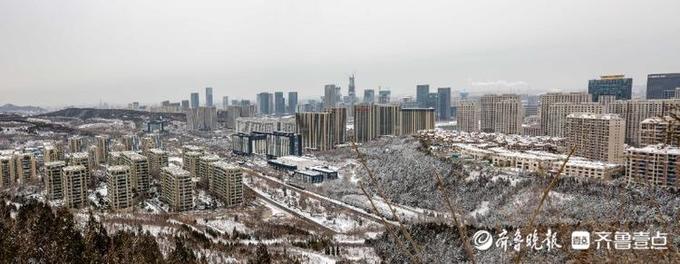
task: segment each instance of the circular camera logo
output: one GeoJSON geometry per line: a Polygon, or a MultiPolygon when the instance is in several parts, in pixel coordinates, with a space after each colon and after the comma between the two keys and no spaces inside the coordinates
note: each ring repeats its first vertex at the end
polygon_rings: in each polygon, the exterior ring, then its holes
{"type": "Polygon", "coordinates": [[[479,230],[473,235],[472,240],[473,246],[479,250],[483,251],[487,250],[491,247],[493,243],[493,239],[491,233],[485,230],[479,230]]]}

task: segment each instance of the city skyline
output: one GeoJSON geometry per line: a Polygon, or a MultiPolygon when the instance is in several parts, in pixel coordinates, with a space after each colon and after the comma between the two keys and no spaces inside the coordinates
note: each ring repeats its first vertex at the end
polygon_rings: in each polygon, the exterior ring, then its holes
{"type": "Polygon", "coordinates": [[[210,2],[185,8],[183,3],[168,4],[140,3],[131,8],[115,3],[92,5],[77,1],[57,4],[45,1],[0,3],[0,33],[10,37],[0,44],[0,90],[3,94],[0,104],[33,105],[40,94],[40,106],[65,106],[77,102],[95,104],[100,101],[115,104],[125,104],[132,101],[155,102],[158,97],[174,100],[184,99],[191,92],[214,86],[216,97],[227,95],[233,98],[254,99],[255,92],[297,91],[302,99],[320,97],[319,88],[328,83],[339,84],[346,92],[348,75],[357,73],[356,94],[366,89],[390,88],[393,97],[411,93],[416,84],[427,83],[434,87],[451,87],[453,91],[464,90],[475,96],[489,92],[536,93],[554,91],[581,91],[587,88],[587,81],[608,74],[624,74],[633,79],[633,89],[645,86],[648,74],[679,72],[680,56],[675,47],[680,46],[680,19],[672,13],[680,7],[678,2],[660,1],[637,3],[571,1],[546,4],[539,1],[467,3],[440,2],[420,3],[389,2],[391,9],[381,9],[382,3],[337,2],[228,3],[210,2]],[[376,41],[352,41],[348,39],[376,39],[376,41]],[[57,19],[52,12],[66,14],[57,19]],[[626,45],[611,45],[613,40],[626,45]],[[282,9],[290,14],[283,17],[282,9]]]}

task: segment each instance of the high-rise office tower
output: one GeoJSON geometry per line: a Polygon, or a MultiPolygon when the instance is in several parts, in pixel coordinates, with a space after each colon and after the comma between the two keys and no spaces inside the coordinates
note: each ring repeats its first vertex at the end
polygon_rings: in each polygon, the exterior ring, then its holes
{"type": "Polygon", "coordinates": [[[351,105],[352,105],[355,103],[356,99],[355,77],[353,73],[349,78],[348,93],[351,105]]]}
{"type": "Polygon", "coordinates": [[[63,199],[62,176],[62,170],[67,164],[63,161],[54,161],[45,163],[45,176],[44,181],[45,185],[45,189],[47,193],[47,200],[63,199]]]}
{"type": "Polygon", "coordinates": [[[242,182],[243,170],[239,167],[224,161],[210,163],[211,174],[210,172],[209,189],[210,193],[221,199],[226,206],[231,206],[241,204],[243,201],[243,186],[242,182]]]}
{"type": "Polygon", "coordinates": [[[480,132],[480,105],[478,101],[470,100],[462,100],[458,102],[457,108],[457,112],[456,117],[458,129],[461,131],[472,132],[480,132]]]}
{"type": "Polygon", "coordinates": [[[333,84],[328,84],[324,86],[324,100],[323,104],[325,109],[326,108],[334,107],[337,105],[338,101],[337,86],[333,84]]]}
{"type": "Polygon", "coordinates": [[[128,166],[130,169],[130,175],[132,183],[132,187],[134,191],[141,194],[146,193],[149,189],[150,185],[149,168],[149,161],[146,157],[135,152],[130,151],[122,152],[122,164],[128,166]]]}
{"type": "Polygon", "coordinates": [[[509,99],[497,102],[496,102],[494,106],[495,113],[494,114],[496,119],[494,123],[494,131],[498,133],[511,134],[522,134],[522,125],[524,117],[524,107],[521,101],[516,99],[509,99]]]}
{"type": "Polygon", "coordinates": [[[430,108],[403,108],[400,113],[401,121],[400,119],[401,130],[401,135],[411,135],[416,133],[421,130],[429,130],[434,129],[435,125],[435,116],[434,109],[430,108]]]}
{"type": "Polygon", "coordinates": [[[605,75],[598,79],[590,80],[588,84],[588,92],[592,97],[592,101],[598,102],[601,95],[615,95],[617,100],[630,100],[632,97],[632,78],[627,78],[623,75],[605,75]]]}
{"type": "MultiPolygon", "coordinates": [[[[548,118],[549,109],[552,104],[559,103],[570,103],[568,104],[588,103],[592,101],[592,96],[585,92],[571,92],[569,93],[548,93],[544,94],[539,97],[540,103],[540,116],[541,128],[542,132],[546,135],[553,136],[558,136],[556,133],[557,130],[562,130],[564,124],[554,122],[555,120],[548,118]]],[[[569,112],[563,115],[565,117],[569,112]]]]}
{"type": "Polygon", "coordinates": [[[566,140],[567,150],[575,149],[574,155],[607,162],[619,164],[623,164],[625,158],[624,151],[625,121],[615,114],[572,113],[567,116],[566,131],[566,140]]]}
{"type": "Polygon", "coordinates": [[[191,108],[194,109],[198,108],[200,106],[199,97],[199,93],[197,92],[195,92],[190,94],[190,98],[191,108]]]}
{"type": "Polygon", "coordinates": [[[289,92],[288,95],[288,113],[293,114],[296,112],[298,104],[298,93],[296,92],[289,92]]]}
{"type": "Polygon", "coordinates": [[[229,104],[229,97],[227,96],[223,96],[222,99],[222,109],[225,110],[228,108],[229,104]]]}
{"type": "Polygon", "coordinates": [[[372,89],[365,89],[364,92],[363,102],[366,103],[374,103],[375,101],[375,91],[372,89]]]}
{"type": "Polygon", "coordinates": [[[168,152],[156,148],[152,148],[147,152],[147,156],[149,163],[149,174],[155,178],[159,178],[161,168],[167,167],[169,163],[168,158],[168,152]]]}
{"type": "Polygon", "coordinates": [[[189,210],[193,208],[192,184],[190,172],[176,167],[163,167],[161,173],[161,200],[169,205],[171,211],[176,212],[189,210]]]}
{"type": "Polygon", "coordinates": [[[134,204],[132,186],[133,184],[129,166],[119,165],[115,166],[108,166],[106,170],[107,186],[109,205],[113,211],[124,211],[131,210],[134,204]]]}
{"type": "Polygon", "coordinates": [[[438,120],[447,121],[451,119],[451,87],[445,87],[443,88],[438,88],[437,94],[438,92],[437,111],[437,116],[438,120]]]}
{"type": "Polygon", "coordinates": [[[390,103],[391,97],[391,91],[389,90],[379,90],[378,95],[378,103],[382,104],[386,104],[390,103]]]}
{"type": "Polygon", "coordinates": [[[429,88],[429,84],[420,84],[422,85],[417,85],[417,89],[416,100],[418,107],[425,108],[423,107],[428,107],[429,93],[430,95],[429,88]]]}
{"type": "Polygon", "coordinates": [[[503,94],[501,95],[489,94],[481,97],[480,100],[480,112],[481,126],[480,128],[482,132],[495,132],[496,122],[498,121],[496,107],[496,103],[507,100],[521,101],[519,95],[513,94],[503,94]]]}
{"type": "Polygon", "coordinates": [[[678,160],[680,160],[680,148],[674,146],[660,145],[652,145],[640,148],[631,147],[626,150],[626,175],[628,183],[634,185],[651,186],[655,187],[680,189],[680,166],[677,166],[678,160]]]}
{"type": "Polygon", "coordinates": [[[646,99],[667,99],[674,98],[676,88],[680,87],[680,73],[662,73],[660,74],[649,74],[647,80],[646,99]]]}
{"type": "Polygon", "coordinates": [[[6,188],[12,186],[15,180],[15,165],[12,156],[6,155],[0,155],[0,188],[6,188]]]}
{"type": "Polygon", "coordinates": [[[63,167],[62,172],[63,203],[66,208],[80,208],[86,206],[87,202],[87,181],[88,169],[80,164],[75,166],[71,166],[63,167]]]}
{"type": "Polygon", "coordinates": [[[206,87],[205,90],[206,102],[206,106],[211,107],[213,106],[213,88],[211,87],[206,87]]]}
{"type": "Polygon", "coordinates": [[[284,94],[283,92],[275,92],[274,94],[275,100],[274,98],[275,106],[275,114],[278,115],[282,115],[286,113],[286,105],[285,101],[284,94]]]}
{"type": "Polygon", "coordinates": [[[273,109],[271,107],[270,101],[274,100],[272,99],[273,95],[270,93],[263,92],[258,94],[257,93],[257,98],[258,112],[263,115],[268,115],[272,114],[273,109]]]}

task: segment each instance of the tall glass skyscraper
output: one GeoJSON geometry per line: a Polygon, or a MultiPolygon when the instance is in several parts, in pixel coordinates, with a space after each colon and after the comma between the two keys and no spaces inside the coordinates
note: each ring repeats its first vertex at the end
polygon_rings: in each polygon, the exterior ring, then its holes
{"type": "Polygon", "coordinates": [[[426,107],[428,106],[429,94],[429,85],[427,84],[423,84],[421,85],[417,85],[417,88],[416,101],[419,107],[426,107]]]}
{"type": "Polygon", "coordinates": [[[191,104],[191,108],[193,109],[197,109],[199,106],[199,93],[195,92],[196,93],[191,93],[190,98],[191,104]]]}
{"type": "Polygon", "coordinates": [[[597,103],[599,96],[604,95],[615,95],[617,100],[630,100],[632,97],[632,78],[627,78],[623,75],[607,75],[600,78],[601,79],[590,80],[588,87],[588,93],[592,95],[592,101],[597,103]]]}
{"type": "Polygon", "coordinates": [[[438,110],[437,116],[438,120],[440,120],[447,121],[451,119],[451,88],[449,87],[446,87],[442,88],[438,88],[438,93],[437,112],[438,110]]]}
{"type": "Polygon", "coordinates": [[[368,103],[373,103],[375,100],[375,91],[372,89],[365,89],[364,92],[363,102],[368,103]]]}
{"type": "Polygon", "coordinates": [[[647,84],[646,97],[648,99],[665,99],[674,98],[675,88],[680,88],[680,73],[664,73],[662,74],[648,74],[647,84]]]}
{"type": "Polygon", "coordinates": [[[296,113],[297,109],[298,101],[298,93],[296,92],[289,92],[288,95],[288,112],[292,114],[295,113],[296,113]]]}
{"type": "Polygon", "coordinates": [[[275,114],[280,115],[285,114],[286,110],[286,106],[285,102],[284,93],[282,92],[275,92],[275,96],[274,100],[275,106],[274,105],[275,110],[275,114]]]}
{"type": "Polygon", "coordinates": [[[205,88],[206,92],[206,95],[205,93],[206,99],[206,106],[210,107],[213,106],[213,91],[212,87],[207,87],[205,88]]]}

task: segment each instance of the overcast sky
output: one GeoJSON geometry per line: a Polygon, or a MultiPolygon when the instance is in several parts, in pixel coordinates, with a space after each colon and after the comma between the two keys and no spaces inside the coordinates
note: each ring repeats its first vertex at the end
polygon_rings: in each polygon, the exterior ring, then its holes
{"type": "Polygon", "coordinates": [[[622,73],[634,78],[634,85],[645,85],[647,73],[680,72],[680,1],[566,0],[476,1],[318,0],[177,1],[43,0],[0,0],[0,104],[9,103],[47,106],[93,104],[101,100],[111,103],[177,101],[188,98],[191,91],[200,91],[202,101],[205,86],[214,86],[215,101],[220,102],[222,97],[254,99],[256,92],[297,90],[302,98],[320,97],[325,83],[338,83],[346,94],[347,76],[355,72],[359,96],[365,88],[388,87],[397,95],[415,94],[415,84],[428,83],[433,88],[446,86],[476,94],[492,91],[537,93],[560,90],[565,91],[586,90],[588,80],[603,74],[622,73]]]}

